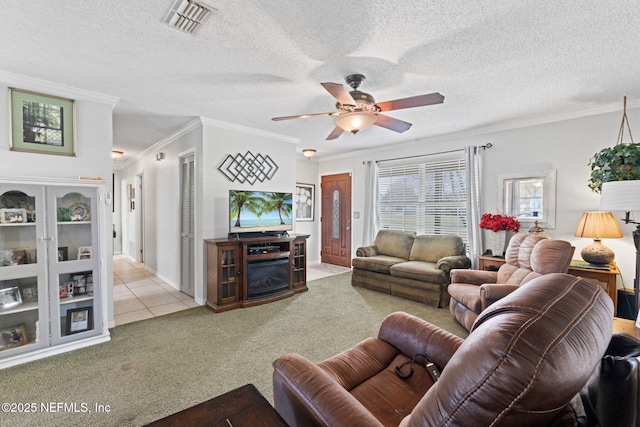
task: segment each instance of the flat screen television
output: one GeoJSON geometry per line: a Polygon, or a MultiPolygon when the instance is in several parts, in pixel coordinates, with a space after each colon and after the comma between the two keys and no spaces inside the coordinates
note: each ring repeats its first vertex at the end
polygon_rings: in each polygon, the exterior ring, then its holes
{"type": "Polygon", "coordinates": [[[243,233],[250,232],[259,233],[291,231],[293,228],[292,220],[293,212],[292,193],[261,191],[249,191],[229,190],[229,227],[230,233],[243,233]]]}

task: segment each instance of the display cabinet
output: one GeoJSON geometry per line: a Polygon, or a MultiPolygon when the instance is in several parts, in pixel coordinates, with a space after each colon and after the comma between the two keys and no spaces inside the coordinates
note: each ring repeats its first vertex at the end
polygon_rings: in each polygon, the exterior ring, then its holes
{"type": "Polygon", "coordinates": [[[0,180],[0,368],[108,340],[109,335],[104,316],[106,309],[106,296],[104,263],[105,243],[100,236],[101,218],[104,214],[104,186],[80,183],[76,185],[33,183],[0,180]]]}

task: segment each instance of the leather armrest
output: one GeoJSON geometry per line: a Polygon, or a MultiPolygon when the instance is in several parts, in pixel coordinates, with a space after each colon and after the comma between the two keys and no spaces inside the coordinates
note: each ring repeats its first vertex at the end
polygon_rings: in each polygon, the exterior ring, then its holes
{"type": "Polygon", "coordinates": [[[456,256],[450,256],[444,257],[439,260],[436,265],[437,268],[443,271],[448,275],[452,269],[469,269],[471,265],[471,260],[465,255],[458,255],[456,256]]]}
{"type": "Polygon", "coordinates": [[[453,269],[450,273],[451,279],[451,283],[459,283],[481,285],[487,283],[494,283],[497,281],[498,273],[494,271],[476,270],[462,269],[453,269]]]}
{"type": "Polygon", "coordinates": [[[402,312],[395,312],[386,317],[379,330],[378,338],[387,342],[395,347],[407,356],[412,357],[418,354],[424,354],[442,370],[462,343],[463,339],[415,316],[402,312]]]}
{"type": "Polygon", "coordinates": [[[383,426],[363,405],[319,366],[300,355],[291,353],[282,356],[273,362],[274,371],[273,376],[274,400],[275,408],[289,425],[320,426],[353,426],[357,425],[378,426],[383,426]]]}
{"type": "Polygon", "coordinates": [[[376,246],[367,246],[363,247],[359,247],[356,251],[356,256],[361,257],[365,257],[374,256],[378,255],[378,250],[376,246]]]}
{"type": "Polygon", "coordinates": [[[519,288],[520,287],[517,285],[499,284],[491,283],[480,285],[481,310],[484,310],[492,304],[519,288]]]}

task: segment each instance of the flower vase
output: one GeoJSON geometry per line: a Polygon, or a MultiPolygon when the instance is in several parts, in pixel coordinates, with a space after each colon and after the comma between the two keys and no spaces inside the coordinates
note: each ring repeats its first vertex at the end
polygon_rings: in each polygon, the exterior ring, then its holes
{"type": "Polygon", "coordinates": [[[488,232],[487,243],[487,249],[490,250],[493,256],[503,256],[505,251],[506,236],[507,230],[501,230],[496,232],[490,231],[488,232]]]}

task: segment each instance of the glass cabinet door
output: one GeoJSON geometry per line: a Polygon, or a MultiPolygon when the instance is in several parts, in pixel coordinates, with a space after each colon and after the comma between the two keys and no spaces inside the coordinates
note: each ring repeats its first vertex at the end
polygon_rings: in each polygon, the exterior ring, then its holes
{"type": "Polygon", "coordinates": [[[48,314],[46,300],[45,266],[44,203],[44,188],[38,185],[0,184],[0,358],[27,352],[48,345],[48,314]]]}
{"type": "Polygon", "coordinates": [[[238,259],[238,251],[237,247],[220,246],[219,249],[220,263],[219,276],[219,292],[220,290],[219,301],[220,304],[237,301],[239,296],[238,294],[239,282],[237,279],[238,272],[239,267],[237,263],[238,259]]]}
{"type": "Polygon", "coordinates": [[[101,328],[97,327],[102,318],[101,305],[94,302],[94,294],[98,293],[99,278],[98,239],[97,190],[93,188],[56,188],[48,187],[47,192],[49,229],[53,231],[53,238],[50,243],[49,258],[49,290],[52,318],[51,324],[52,344],[76,340],[77,334],[88,336],[98,334],[101,328]]]}

